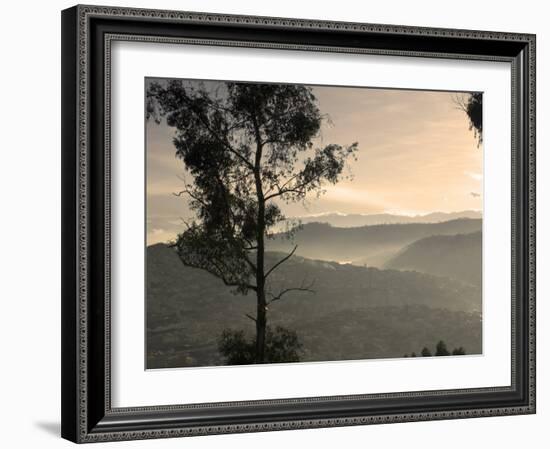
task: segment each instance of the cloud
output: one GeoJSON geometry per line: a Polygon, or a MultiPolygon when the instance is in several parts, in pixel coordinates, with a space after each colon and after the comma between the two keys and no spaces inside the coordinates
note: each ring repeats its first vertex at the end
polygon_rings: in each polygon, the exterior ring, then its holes
{"type": "Polygon", "coordinates": [[[177,233],[168,231],[162,228],[151,228],[153,229],[148,229],[146,243],[149,246],[158,243],[164,243],[174,239],[177,233]]]}
{"type": "Polygon", "coordinates": [[[477,173],[469,171],[465,171],[464,174],[465,174],[471,178],[477,181],[481,181],[483,177],[481,173],[477,173]]]}

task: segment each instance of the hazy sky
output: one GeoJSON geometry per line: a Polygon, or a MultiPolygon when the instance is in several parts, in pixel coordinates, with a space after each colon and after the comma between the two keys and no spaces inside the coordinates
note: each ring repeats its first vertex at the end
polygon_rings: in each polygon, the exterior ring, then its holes
{"type": "MultiPolygon", "coordinates": [[[[356,161],[350,161],[349,166],[353,179],[326,186],[326,193],[317,199],[313,194],[307,202],[281,206],[286,216],[301,216],[331,212],[368,214],[385,212],[410,215],[441,211],[482,210],[482,146],[477,147],[477,140],[469,129],[467,117],[453,102],[454,93],[341,87],[313,87],[321,112],[329,115],[332,123],[322,127],[319,145],[360,143],[356,161]]],[[[185,172],[183,162],[175,158],[175,149],[172,143],[173,129],[150,120],[146,125],[147,195],[147,244],[168,240],[183,229],[181,218],[193,217],[185,199],[176,197],[172,193],[181,190],[183,182],[178,176],[185,172]]]]}

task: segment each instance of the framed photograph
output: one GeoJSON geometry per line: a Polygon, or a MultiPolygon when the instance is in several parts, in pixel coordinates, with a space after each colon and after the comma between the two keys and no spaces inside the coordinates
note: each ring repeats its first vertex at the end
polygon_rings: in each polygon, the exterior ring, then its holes
{"type": "Polygon", "coordinates": [[[75,5],[62,12],[62,244],[62,437],[78,443],[535,413],[535,35],[502,32],[474,31],[75,5]]]}

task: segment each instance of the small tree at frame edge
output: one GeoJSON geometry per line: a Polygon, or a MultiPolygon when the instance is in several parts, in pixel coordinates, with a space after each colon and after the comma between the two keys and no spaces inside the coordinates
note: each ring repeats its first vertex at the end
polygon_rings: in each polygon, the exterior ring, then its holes
{"type": "Polygon", "coordinates": [[[454,98],[454,102],[458,108],[465,112],[468,118],[470,130],[474,130],[475,137],[478,139],[478,146],[483,142],[482,109],[482,92],[474,92],[474,93],[462,95],[456,95],[454,98]]]}
{"type": "Polygon", "coordinates": [[[181,261],[188,266],[206,270],[243,295],[254,290],[257,300],[256,315],[246,315],[256,323],[254,362],[266,363],[267,307],[291,291],[311,292],[312,285],[288,286],[277,292],[271,291],[269,277],[279,267],[293,256],[297,247],[268,268],[265,263],[265,244],[272,228],[287,221],[276,201],[291,202],[303,201],[310,191],[321,195],[324,184],[339,182],[348,157],[353,157],[358,148],[358,143],[344,146],[333,143],[317,149],[312,141],[318,137],[323,119],[311,87],[297,85],[220,82],[217,89],[207,90],[203,84],[196,87],[181,80],[172,80],[162,83],[151,83],[147,92],[147,119],[153,118],[159,123],[164,117],[168,126],[175,128],[174,144],[177,155],[194,178],[177,195],[190,197],[190,207],[196,214],[196,219],[189,223],[173,244],[181,261]]]}
{"type": "Polygon", "coordinates": [[[450,355],[450,353],[447,348],[446,343],[445,345],[444,341],[441,340],[437,343],[436,348],[435,356],[446,356],[450,355]]]}

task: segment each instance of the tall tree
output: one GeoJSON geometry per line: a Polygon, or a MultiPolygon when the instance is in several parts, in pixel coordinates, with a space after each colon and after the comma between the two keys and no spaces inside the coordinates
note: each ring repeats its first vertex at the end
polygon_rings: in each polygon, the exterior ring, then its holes
{"type": "Polygon", "coordinates": [[[256,324],[256,364],[265,362],[266,331],[268,306],[292,291],[311,291],[308,285],[288,286],[277,292],[271,290],[269,280],[274,271],[292,257],[297,247],[268,268],[265,259],[265,245],[275,226],[287,220],[277,203],[302,201],[310,191],[319,194],[326,183],[336,183],[341,179],[345,163],[358,149],[357,143],[345,146],[334,144],[316,148],[314,141],[319,135],[323,117],[311,87],[283,84],[259,84],[224,82],[209,85],[178,80],[151,83],[148,89],[147,116],[159,122],[164,118],[168,126],[175,128],[174,144],[176,152],[193,178],[178,195],[187,195],[196,217],[176,239],[174,246],[184,265],[206,270],[240,293],[256,292],[256,316],[248,315],[256,324]]]}

